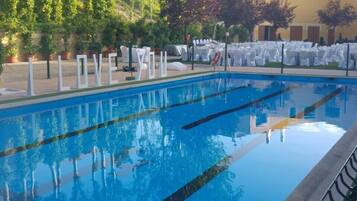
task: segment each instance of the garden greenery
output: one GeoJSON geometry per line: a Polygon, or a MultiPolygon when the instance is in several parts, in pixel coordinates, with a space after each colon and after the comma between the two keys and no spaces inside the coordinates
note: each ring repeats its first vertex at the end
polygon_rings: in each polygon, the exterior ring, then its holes
{"type": "Polygon", "coordinates": [[[1,42],[0,44],[0,75],[1,75],[4,69],[3,65],[5,61],[5,53],[4,48],[1,42]]]}
{"type": "MultiPolygon", "coordinates": [[[[99,52],[104,49],[111,50],[130,43],[140,46],[149,46],[155,48],[161,48],[170,43],[188,43],[188,33],[192,39],[207,38],[224,41],[226,31],[230,32],[230,41],[243,42],[249,40],[252,31],[252,27],[264,19],[263,12],[266,6],[263,0],[195,0],[191,1],[183,0],[0,0],[0,16],[1,32],[7,36],[9,42],[5,47],[7,57],[17,55],[18,48],[15,41],[21,38],[24,52],[28,55],[39,53],[45,57],[49,54],[76,50],[76,53],[99,52]],[[40,35],[40,43],[35,45],[32,40],[35,33],[40,35]],[[234,12],[234,9],[241,9],[242,12],[234,12]],[[212,5],[207,7],[204,5],[212,5]]],[[[286,10],[290,11],[288,21],[292,21],[294,7],[282,6],[276,3],[275,10],[281,10],[281,14],[286,10]]]]}

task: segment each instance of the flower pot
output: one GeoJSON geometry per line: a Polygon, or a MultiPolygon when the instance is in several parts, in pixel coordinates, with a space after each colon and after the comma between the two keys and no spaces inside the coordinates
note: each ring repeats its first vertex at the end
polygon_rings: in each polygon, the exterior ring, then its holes
{"type": "Polygon", "coordinates": [[[155,55],[160,55],[161,49],[159,48],[154,48],[155,55]]]}
{"type": "Polygon", "coordinates": [[[106,50],[105,50],[103,54],[104,57],[107,58],[108,58],[109,54],[112,53],[116,53],[115,49],[111,48],[110,48],[106,50]]]}
{"type": "Polygon", "coordinates": [[[57,60],[57,54],[51,54],[49,57],[49,59],[50,61],[55,60],[57,60]]]}
{"type": "Polygon", "coordinates": [[[63,51],[61,54],[61,59],[64,60],[69,60],[70,58],[70,52],[68,51],[63,51]]]}
{"type": "Polygon", "coordinates": [[[93,57],[94,56],[92,55],[97,53],[91,50],[90,49],[87,53],[87,58],[89,59],[93,57]]]}
{"type": "Polygon", "coordinates": [[[28,58],[32,58],[32,61],[35,61],[36,59],[35,55],[33,54],[29,54],[25,56],[24,61],[26,62],[30,59],[28,58]]]}
{"type": "Polygon", "coordinates": [[[7,57],[6,58],[6,63],[16,63],[17,61],[17,57],[15,56],[9,56],[7,57]]]}

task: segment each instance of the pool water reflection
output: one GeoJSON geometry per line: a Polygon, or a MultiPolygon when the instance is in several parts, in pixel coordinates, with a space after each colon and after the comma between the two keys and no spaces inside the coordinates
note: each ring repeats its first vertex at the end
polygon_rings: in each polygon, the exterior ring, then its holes
{"type": "Polygon", "coordinates": [[[357,87],[353,85],[339,85],[332,83],[305,83],[271,80],[259,80],[217,77],[208,78],[185,83],[179,83],[134,91],[126,95],[113,93],[111,97],[105,96],[69,101],[65,104],[57,103],[48,103],[35,109],[4,111],[0,117],[0,200],[176,200],[184,199],[195,200],[241,200],[284,200],[289,194],[328,151],[337,142],[356,120],[357,87]],[[215,117],[184,130],[183,126],[207,117],[215,117]]]}

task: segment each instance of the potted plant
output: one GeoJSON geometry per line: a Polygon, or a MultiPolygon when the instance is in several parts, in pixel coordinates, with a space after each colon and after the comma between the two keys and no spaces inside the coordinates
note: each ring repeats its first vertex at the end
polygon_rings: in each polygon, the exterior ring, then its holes
{"type": "Polygon", "coordinates": [[[116,41],[116,25],[115,21],[111,20],[109,20],[103,30],[102,35],[102,43],[106,48],[104,52],[104,57],[108,57],[109,53],[113,52],[115,43],[116,41]]]}
{"type": "Polygon", "coordinates": [[[65,18],[63,25],[60,29],[60,30],[62,37],[64,50],[61,52],[61,56],[63,60],[67,60],[70,59],[71,53],[70,41],[71,35],[72,34],[74,29],[74,24],[73,26],[74,19],[70,17],[66,17],[68,18],[65,18]]]}
{"type": "Polygon", "coordinates": [[[69,41],[69,35],[65,34],[64,33],[63,39],[64,51],[62,51],[61,56],[63,60],[69,60],[70,58],[70,47],[68,39],[69,41]]]}
{"type": "Polygon", "coordinates": [[[39,50],[41,54],[44,59],[50,59],[52,54],[54,54],[56,49],[55,50],[55,45],[52,34],[45,33],[41,36],[40,41],[40,46],[39,50]]]}
{"type": "Polygon", "coordinates": [[[93,54],[100,54],[102,51],[102,44],[99,42],[97,42],[93,41],[89,43],[88,48],[88,58],[92,58],[93,54]]]}
{"type": "Polygon", "coordinates": [[[101,41],[102,45],[106,47],[105,51],[104,52],[104,56],[107,57],[109,53],[113,53],[117,50],[114,48],[119,48],[120,41],[126,40],[129,34],[129,32],[128,25],[123,22],[125,21],[121,18],[116,16],[116,17],[113,16],[109,18],[104,27],[101,36],[102,34],[102,39],[101,41]]]}
{"type": "Polygon", "coordinates": [[[87,56],[88,47],[88,43],[84,41],[80,41],[82,40],[80,39],[79,38],[75,45],[76,54],[86,54],[87,56]]]}
{"type": "Polygon", "coordinates": [[[155,52],[156,54],[160,54],[160,52],[169,42],[169,37],[168,32],[169,34],[169,29],[167,25],[162,21],[158,21],[156,25],[154,27],[152,33],[153,31],[154,38],[153,36],[155,43],[155,52]]]}
{"type": "Polygon", "coordinates": [[[34,58],[35,55],[38,50],[38,47],[33,44],[32,39],[32,34],[30,33],[28,33],[23,35],[24,52],[25,54],[26,60],[26,62],[28,58],[34,58]]]}
{"type": "Polygon", "coordinates": [[[41,54],[46,61],[47,65],[47,79],[50,79],[50,62],[51,56],[54,52],[55,54],[55,44],[53,40],[53,35],[50,33],[43,33],[40,39],[40,46],[39,50],[41,54]]]}
{"type": "Polygon", "coordinates": [[[17,61],[17,51],[16,42],[11,38],[13,37],[10,37],[8,43],[5,47],[6,63],[16,63],[17,61]]]}

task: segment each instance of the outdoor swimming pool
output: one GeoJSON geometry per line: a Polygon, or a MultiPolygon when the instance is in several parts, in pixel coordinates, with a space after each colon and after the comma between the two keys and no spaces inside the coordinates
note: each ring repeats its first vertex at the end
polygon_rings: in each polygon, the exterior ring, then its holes
{"type": "Polygon", "coordinates": [[[285,200],[311,170],[353,124],[357,118],[357,81],[352,80],[279,76],[266,76],[217,73],[210,75],[148,86],[15,108],[0,110],[0,200],[182,200],[285,200]]]}

